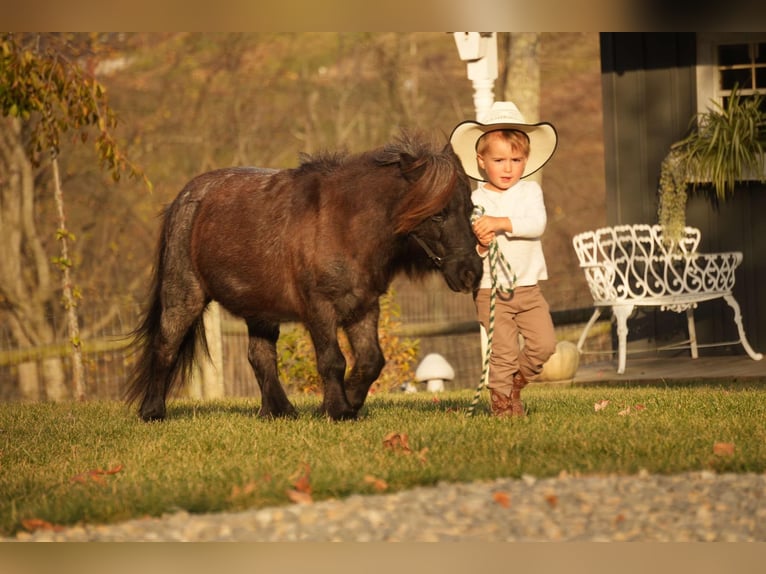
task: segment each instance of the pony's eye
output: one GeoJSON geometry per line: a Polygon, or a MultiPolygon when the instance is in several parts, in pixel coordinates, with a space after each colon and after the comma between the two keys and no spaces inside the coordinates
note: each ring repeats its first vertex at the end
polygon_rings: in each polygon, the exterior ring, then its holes
{"type": "Polygon", "coordinates": [[[435,222],[440,224],[444,222],[445,218],[445,216],[441,213],[434,215],[431,217],[431,221],[435,222]]]}

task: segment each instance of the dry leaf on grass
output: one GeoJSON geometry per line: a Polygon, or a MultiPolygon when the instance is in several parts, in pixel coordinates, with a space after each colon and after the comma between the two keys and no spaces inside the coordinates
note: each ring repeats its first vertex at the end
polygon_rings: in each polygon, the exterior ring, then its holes
{"type": "Polygon", "coordinates": [[[290,478],[292,482],[292,488],[286,491],[288,498],[293,502],[303,504],[311,504],[313,501],[311,494],[312,490],[310,482],[310,467],[307,463],[303,463],[302,467],[293,474],[290,478]]]}
{"type": "Polygon", "coordinates": [[[255,481],[251,481],[242,486],[234,485],[228,500],[233,500],[240,497],[246,496],[253,493],[257,489],[257,484],[255,481]]]}
{"type": "Polygon", "coordinates": [[[609,404],[609,400],[602,400],[594,404],[594,410],[597,412],[602,410],[606,408],[609,404]]]}
{"type": "Polygon", "coordinates": [[[310,493],[303,492],[291,489],[287,489],[286,493],[291,502],[299,504],[313,504],[313,499],[310,493]]]}
{"type": "Polygon", "coordinates": [[[734,443],[727,443],[719,442],[714,444],[713,449],[714,454],[720,456],[733,456],[735,452],[735,447],[734,443]]]}
{"type": "Polygon", "coordinates": [[[45,520],[36,518],[30,519],[25,519],[21,521],[22,527],[29,532],[33,532],[39,530],[51,530],[55,532],[61,531],[65,528],[60,525],[54,524],[45,520]]]}
{"type": "Polygon", "coordinates": [[[641,404],[637,404],[632,406],[628,405],[625,409],[619,412],[618,415],[625,416],[629,415],[633,412],[638,412],[642,411],[646,409],[645,405],[641,404]]]}
{"type": "Polygon", "coordinates": [[[381,492],[387,490],[388,486],[387,482],[384,480],[371,475],[366,475],[364,478],[364,482],[373,486],[376,491],[381,492]]]}
{"type": "Polygon", "coordinates": [[[392,432],[387,434],[383,441],[384,447],[393,451],[397,452],[412,453],[408,441],[408,435],[405,433],[392,432]]]}
{"type": "Polygon", "coordinates": [[[119,464],[112,468],[107,470],[99,469],[93,469],[74,476],[70,479],[70,482],[75,482],[84,484],[90,482],[94,482],[105,485],[104,476],[113,475],[119,472],[123,469],[123,465],[119,464]]]}
{"type": "MultiPolygon", "coordinates": [[[[414,453],[409,444],[408,435],[405,433],[392,432],[387,434],[383,441],[384,448],[397,452],[409,455],[414,453]]],[[[426,463],[426,455],[429,451],[429,447],[425,447],[416,453],[418,458],[422,463],[426,463]]]]}

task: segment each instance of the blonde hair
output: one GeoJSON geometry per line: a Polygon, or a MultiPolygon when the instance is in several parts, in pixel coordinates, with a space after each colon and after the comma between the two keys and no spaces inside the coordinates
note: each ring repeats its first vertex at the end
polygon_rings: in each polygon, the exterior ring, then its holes
{"type": "Polygon", "coordinates": [[[495,130],[484,133],[478,140],[476,146],[476,151],[478,155],[483,155],[489,146],[490,142],[494,139],[501,139],[509,143],[512,150],[521,153],[528,158],[530,150],[530,143],[529,138],[525,132],[518,130],[495,130]]]}

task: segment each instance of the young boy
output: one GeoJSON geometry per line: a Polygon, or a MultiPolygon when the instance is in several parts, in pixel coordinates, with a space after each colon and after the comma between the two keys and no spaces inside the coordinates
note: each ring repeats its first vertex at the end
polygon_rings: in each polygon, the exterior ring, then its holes
{"type": "Polygon", "coordinates": [[[496,416],[523,416],[525,412],[521,398],[521,390],[541,372],[544,362],[555,352],[556,338],[548,304],[541,291],[537,281],[547,279],[547,270],[541,242],[547,219],[542,190],[537,182],[523,179],[543,167],[554,153],[557,143],[556,129],[549,123],[527,124],[517,107],[511,102],[497,102],[492,106],[487,123],[467,121],[457,125],[449,139],[468,176],[480,182],[472,197],[473,203],[484,208],[484,214],[474,224],[479,254],[485,257],[483,277],[475,298],[478,318],[485,329],[489,330],[491,279],[489,267],[488,249],[492,239],[497,239],[498,247],[512,269],[511,277],[501,272],[497,274],[498,284],[513,291],[508,294],[496,290],[495,315],[488,383],[492,414],[496,416]],[[519,341],[519,334],[524,338],[523,349],[519,341]]]}

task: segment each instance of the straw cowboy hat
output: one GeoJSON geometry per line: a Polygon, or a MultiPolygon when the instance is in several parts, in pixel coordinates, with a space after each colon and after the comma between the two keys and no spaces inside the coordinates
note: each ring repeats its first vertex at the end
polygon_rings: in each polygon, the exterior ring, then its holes
{"type": "Polygon", "coordinates": [[[478,166],[476,148],[479,138],[486,133],[493,131],[510,129],[522,131],[530,138],[530,153],[522,179],[542,168],[552,156],[557,146],[557,133],[553,125],[547,122],[528,124],[514,102],[494,102],[486,118],[486,123],[480,123],[476,121],[464,121],[455,127],[450,137],[450,141],[455,152],[458,156],[468,176],[479,181],[486,181],[485,176],[478,166]]]}

